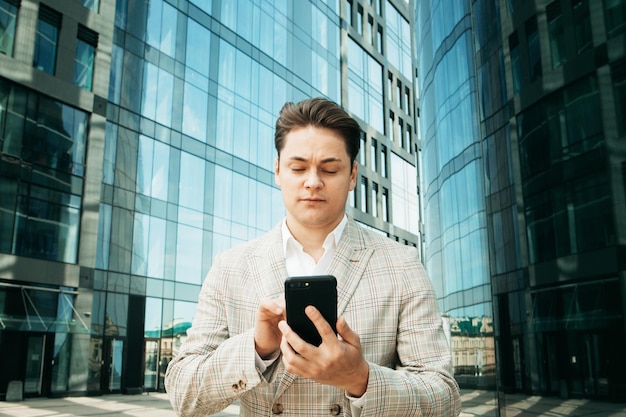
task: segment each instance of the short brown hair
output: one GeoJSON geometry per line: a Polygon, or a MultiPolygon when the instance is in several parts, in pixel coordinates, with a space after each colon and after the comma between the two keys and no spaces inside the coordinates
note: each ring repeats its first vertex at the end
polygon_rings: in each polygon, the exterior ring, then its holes
{"type": "Polygon", "coordinates": [[[353,164],[359,152],[361,130],[359,124],[336,103],[330,100],[319,97],[304,100],[297,103],[289,102],[285,103],[280,112],[275,127],[275,146],[279,156],[283,148],[286,135],[295,129],[310,126],[318,128],[325,128],[339,133],[343,138],[345,142],[346,150],[353,164]]]}

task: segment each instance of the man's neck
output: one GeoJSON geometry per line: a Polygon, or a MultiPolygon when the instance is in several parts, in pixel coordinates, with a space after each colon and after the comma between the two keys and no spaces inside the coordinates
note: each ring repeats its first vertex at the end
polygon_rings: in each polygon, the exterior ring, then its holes
{"type": "Polygon", "coordinates": [[[297,222],[291,222],[291,224],[287,218],[287,226],[292,235],[303,247],[303,251],[313,257],[317,263],[324,252],[323,244],[330,233],[335,229],[342,219],[339,219],[336,223],[329,226],[317,228],[302,227],[297,222]]]}

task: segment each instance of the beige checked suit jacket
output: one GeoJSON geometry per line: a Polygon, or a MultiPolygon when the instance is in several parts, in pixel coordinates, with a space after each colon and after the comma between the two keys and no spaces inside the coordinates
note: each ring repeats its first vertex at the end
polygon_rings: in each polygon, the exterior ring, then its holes
{"type": "MultiPolygon", "coordinates": [[[[172,404],[178,415],[188,417],[210,415],[224,409],[236,399],[240,399],[241,416],[312,416],[352,415],[350,403],[344,392],[332,386],[322,385],[286,372],[280,357],[262,375],[255,365],[254,326],[257,307],[262,298],[284,297],[284,281],[287,275],[282,245],[280,225],[264,236],[218,255],[202,287],[194,320],[180,351],[168,366],[165,383],[172,404]]],[[[364,356],[370,365],[369,381],[361,417],[402,416],[457,416],[460,412],[459,388],[450,373],[450,352],[432,286],[419,260],[416,249],[402,245],[359,226],[350,218],[340,240],[329,270],[338,280],[338,313],[360,337],[364,356]]]]}

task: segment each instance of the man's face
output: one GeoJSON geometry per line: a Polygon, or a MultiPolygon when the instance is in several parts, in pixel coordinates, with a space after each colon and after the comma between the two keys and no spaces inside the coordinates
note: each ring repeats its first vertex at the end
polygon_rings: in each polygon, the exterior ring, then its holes
{"type": "Polygon", "coordinates": [[[275,164],[275,182],[280,187],[287,214],[287,224],[293,233],[317,230],[329,233],[343,218],[348,193],[354,189],[356,181],[357,163],[351,164],[344,141],[340,135],[332,130],[308,126],[293,130],[286,135],[285,144],[275,164]]]}

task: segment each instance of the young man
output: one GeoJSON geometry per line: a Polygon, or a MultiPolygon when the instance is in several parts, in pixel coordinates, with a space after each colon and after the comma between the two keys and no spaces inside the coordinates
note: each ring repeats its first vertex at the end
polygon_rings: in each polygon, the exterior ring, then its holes
{"type": "Polygon", "coordinates": [[[432,287],[415,250],[360,227],[345,215],[346,196],[356,186],[360,128],[358,123],[332,101],[316,98],[284,106],[276,123],[275,142],[278,155],[275,164],[275,180],[281,190],[287,214],[283,222],[264,236],[218,255],[202,287],[195,317],[181,350],[169,365],[165,382],[174,409],[181,416],[205,416],[222,410],[235,400],[240,398],[241,416],[265,416],[281,414],[287,416],[456,416],[461,412],[458,386],[450,374],[450,353],[432,287]],[[337,278],[338,304],[337,336],[315,307],[307,307],[307,314],[323,337],[319,347],[305,343],[285,322],[284,281],[288,276],[332,274],[337,278]]]}

